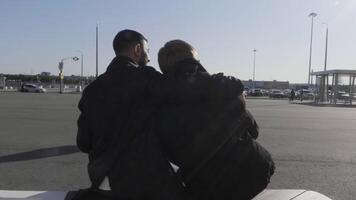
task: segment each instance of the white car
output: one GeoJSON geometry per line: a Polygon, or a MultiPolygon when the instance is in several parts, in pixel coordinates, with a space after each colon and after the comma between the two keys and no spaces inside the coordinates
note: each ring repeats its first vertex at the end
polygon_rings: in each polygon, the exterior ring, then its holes
{"type": "Polygon", "coordinates": [[[38,86],[34,84],[23,84],[20,89],[20,92],[31,92],[42,93],[46,92],[46,88],[45,90],[42,86],[38,86]]]}

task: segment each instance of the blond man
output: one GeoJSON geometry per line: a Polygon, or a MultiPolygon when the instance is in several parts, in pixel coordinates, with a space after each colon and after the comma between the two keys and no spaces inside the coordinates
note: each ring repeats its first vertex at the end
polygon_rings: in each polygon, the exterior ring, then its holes
{"type": "Polygon", "coordinates": [[[192,195],[194,199],[216,200],[221,199],[251,199],[266,187],[274,170],[274,164],[270,155],[264,148],[255,141],[258,136],[258,126],[250,113],[246,110],[244,99],[242,98],[243,86],[240,80],[221,74],[210,75],[200,63],[196,49],[187,42],[180,40],[173,40],[166,43],[160,50],[158,54],[158,60],[160,68],[164,75],[163,90],[166,97],[158,115],[158,122],[157,131],[167,152],[169,160],[179,167],[178,174],[192,195]]]}

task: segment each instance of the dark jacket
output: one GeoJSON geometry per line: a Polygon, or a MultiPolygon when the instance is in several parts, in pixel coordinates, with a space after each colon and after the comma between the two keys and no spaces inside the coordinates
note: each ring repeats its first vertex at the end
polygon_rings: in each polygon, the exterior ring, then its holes
{"type": "Polygon", "coordinates": [[[153,124],[155,108],[154,102],[155,85],[159,84],[161,75],[152,68],[147,66],[143,67],[139,66],[127,57],[115,57],[108,67],[106,72],[100,76],[84,90],[82,97],[79,103],[79,108],[81,112],[78,122],[77,145],[84,152],[89,154],[89,158],[88,171],[90,179],[94,188],[97,188],[103,180],[105,176],[108,176],[111,189],[118,197],[125,199],[168,199],[172,194],[180,185],[176,178],[172,175],[171,168],[161,148],[158,138],[153,130],[153,124]]]}
{"type": "Polygon", "coordinates": [[[273,162],[269,153],[255,141],[258,135],[258,126],[253,117],[245,108],[244,102],[237,97],[242,94],[243,86],[240,80],[220,74],[209,75],[198,61],[186,60],[175,64],[176,70],[170,71],[166,76],[164,85],[168,88],[167,99],[160,109],[158,131],[170,160],[180,167],[179,174],[194,198],[199,199],[249,199],[264,189],[267,185],[274,168],[273,162]]]}

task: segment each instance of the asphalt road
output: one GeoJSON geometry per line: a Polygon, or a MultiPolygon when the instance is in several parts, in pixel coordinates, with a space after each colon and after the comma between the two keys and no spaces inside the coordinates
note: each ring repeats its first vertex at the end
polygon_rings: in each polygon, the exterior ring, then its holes
{"type": "MultiPolygon", "coordinates": [[[[268,188],[275,189],[305,189],[318,191],[334,199],[341,200],[356,199],[356,108],[315,107],[311,106],[290,104],[285,100],[265,100],[251,99],[247,101],[249,108],[259,123],[261,132],[258,141],[271,152],[276,162],[277,169],[268,188]]],[[[9,92],[0,94],[0,190],[70,190],[88,187],[89,183],[86,172],[86,155],[79,152],[75,149],[76,120],[78,116],[77,105],[80,94],[39,94],[9,92]]]]}
{"type": "Polygon", "coordinates": [[[314,190],[327,195],[333,199],[346,200],[355,199],[356,193],[356,108],[332,107],[318,107],[302,105],[290,104],[285,100],[254,100],[248,100],[248,106],[258,122],[260,126],[261,136],[257,139],[272,153],[277,166],[276,172],[272,179],[269,188],[303,189],[314,190]]]}

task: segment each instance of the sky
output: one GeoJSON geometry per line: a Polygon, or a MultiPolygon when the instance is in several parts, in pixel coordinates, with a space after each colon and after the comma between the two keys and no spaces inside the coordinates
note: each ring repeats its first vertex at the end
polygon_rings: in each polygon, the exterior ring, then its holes
{"type": "MultiPolygon", "coordinates": [[[[312,70],[321,71],[324,65],[325,39],[326,26],[324,22],[328,24],[329,30],[328,61],[327,69],[356,69],[356,0],[183,0],[154,0],[148,1],[130,0],[63,0],[59,1],[43,0],[0,0],[0,73],[9,74],[37,74],[43,72],[59,73],[58,62],[63,58],[81,55],[79,51],[83,52],[84,76],[95,75],[95,35],[96,23],[99,28],[99,74],[103,73],[114,56],[112,41],[117,32],[124,29],[131,29],[141,32],[148,40],[150,48],[151,65],[159,71],[156,52],[169,40],[180,39],[187,41],[197,49],[200,61],[210,73],[222,72],[244,80],[253,79],[253,49],[256,49],[256,80],[272,81],[270,80],[287,81],[294,83],[306,83],[308,77],[311,24],[309,13],[314,12],[318,14],[314,19],[314,26],[312,60],[312,70]]],[[[63,71],[65,75],[80,75],[80,60],[76,62],[66,60],[63,71]]]]}

